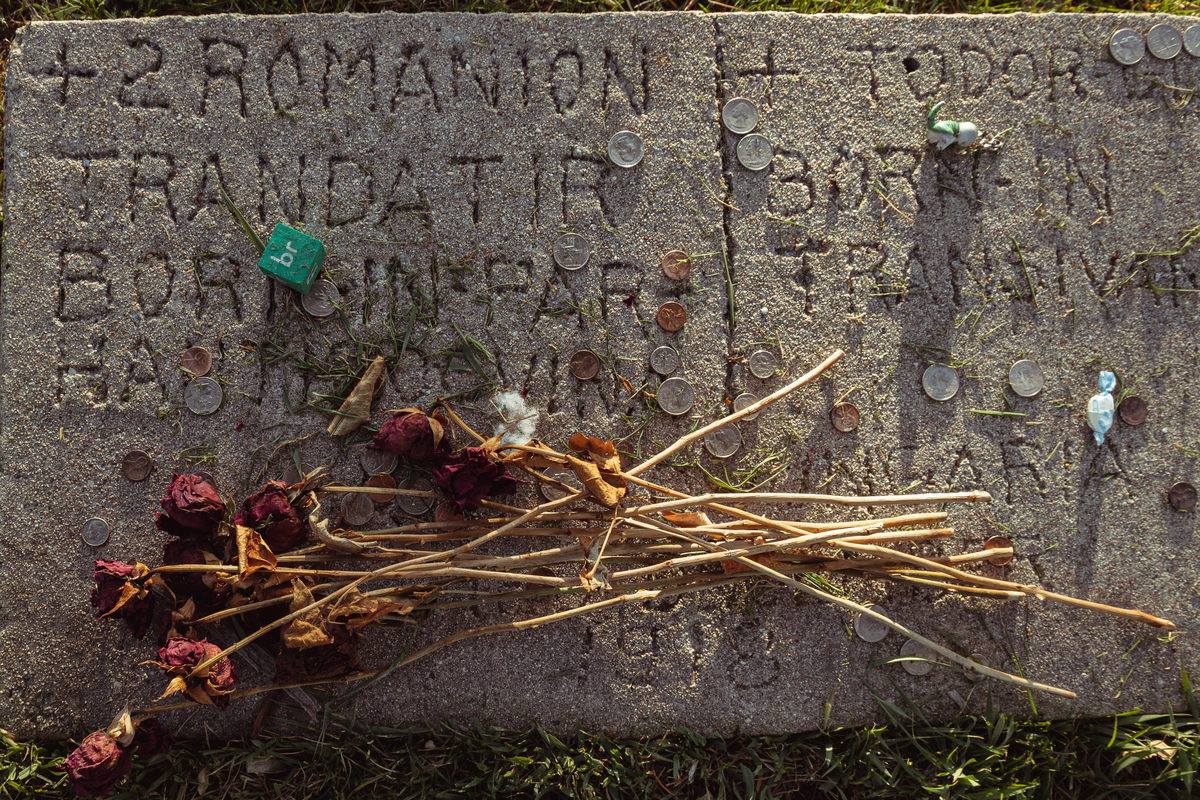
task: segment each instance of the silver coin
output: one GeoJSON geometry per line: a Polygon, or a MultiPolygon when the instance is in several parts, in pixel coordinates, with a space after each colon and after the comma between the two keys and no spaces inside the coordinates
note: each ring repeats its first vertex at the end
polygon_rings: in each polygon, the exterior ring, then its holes
{"type": "Polygon", "coordinates": [[[335,313],[337,306],[341,305],[342,299],[339,289],[331,281],[324,279],[318,279],[313,284],[308,293],[301,296],[301,305],[304,311],[311,316],[318,318],[330,317],[335,313]]]}
{"type": "Polygon", "coordinates": [[[626,130],[622,130],[613,134],[608,141],[607,151],[610,161],[616,166],[627,169],[635,166],[642,161],[644,153],[644,146],[641,137],[636,133],[626,130]]]}
{"type": "Polygon", "coordinates": [[[564,269],[573,271],[583,268],[590,258],[590,244],[587,239],[577,233],[566,233],[559,236],[555,242],[553,250],[553,257],[555,262],[564,269]]]}
{"type": "Polygon", "coordinates": [[[959,387],[958,373],[952,368],[942,365],[935,364],[928,367],[924,372],[922,378],[922,385],[925,392],[931,399],[942,401],[949,400],[957,394],[959,387]]]}
{"type": "Polygon", "coordinates": [[[694,405],[695,393],[690,383],[679,377],[671,377],[663,381],[658,390],[657,401],[662,410],[673,416],[680,416],[688,413],[694,405]]]}
{"type": "Polygon", "coordinates": [[[1148,48],[1152,55],[1160,59],[1167,60],[1174,58],[1181,52],[1183,44],[1183,37],[1177,29],[1166,23],[1161,23],[1152,27],[1147,34],[1146,39],[1148,48]]]}
{"type": "Polygon", "coordinates": [[[931,660],[907,660],[901,662],[902,667],[911,674],[917,676],[924,676],[933,670],[932,660],[937,656],[934,652],[913,640],[908,639],[900,649],[900,656],[925,659],[931,660]]]}
{"type": "MultiPolygon", "coordinates": [[[[890,630],[886,625],[868,616],[860,614],[855,619],[853,625],[855,634],[861,639],[870,643],[875,643],[884,639],[888,634],[890,630]]],[[[873,611],[886,616],[886,611],[882,606],[872,605],[868,607],[873,611]]]]}
{"type": "MultiPolygon", "coordinates": [[[[434,506],[434,497],[428,496],[399,495],[396,502],[404,512],[418,517],[428,512],[434,506]]],[[[434,488],[430,481],[422,477],[415,477],[403,482],[399,488],[426,491],[430,491],[434,488]]]]}
{"type": "Polygon", "coordinates": [[[354,526],[359,526],[369,522],[375,511],[375,505],[367,493],[354,493],[342,503],[342,517],[345,523],[354,526]]]}
{"type": "Polygon", "coordinates": [[[1010,386],[1015,393],[1021,397],[1030,398],[1037,396],[1044,387],[1044,376],[1038,364],[1028,359],[1021,359],[1011,365],[1008,377],[1010,386]]]}
{"type": "Polygon", "coordinates": [[[655,348],[650,354],[649,361],[652,370],[662,376],[669,376],[676,372],[681,366],[681,361],[676,349],[666,345],[655,348]]]}
{"type": "Polygon", "coordinates": [[[1200,57],[1200,23],[1186,28],[1183,34],[1183,47],[1190,55],[1200,57]]]}
{"type": "Polygon", "coordinates": [[[747,134],[757,126],[759,117],[758,110],[754,103],[744,97],[735,97],[727,101],[723,107],[721,113],[722,122],[729,131],[736,134],[747,134]]]}
{"type": "MultiPolygon", "coordinates": [[[[748,407],[759,400],[754,394],[743,392],[736,397],[733,402],[733,408],[736,413],[748,407]]],[[[760,412],[755,412],[740,418],[745,421],[750,421],[756,419],[760,412]]]]}
{"type": "Polygon", "coordinates": [[[80,535],[83,542],[92,547],[99,547],[107,543],[110,533],[110,529],[108,523],[102,518],[94,517],[85,521],[81,529],[80,535]]]}
{"type": "Polygon", "coordinates": [[[734,425],[729,425],[723,428],[713,431],[704,437],[704,447],[713,457],[723,459],[731,457],[740,449],[742,442],[741,434],[734,425]]]}
{"type": "Polygon", "coordinates": [[[772,377],[776,374],[778,367],[778,363],[774,354],[770,351],[763,349],[752,352],[748,359],[748,364],[750,372],[756,377],[760,379],[766,379],[772,377]]]}
{"type": "Polygon", "coordinates": [[[359,462],[364,471],[369,475],[389,474],[395,471],[398,463],[398,455],[366,445],[359,453],[359,462]]]}
{"type": "Polygon", "coordinates": [[[209,377],[195,378],[184,387],[184,401],[189,410],[197,415],[210,415],[219,409],[223,401],[223,390],[219,382],[209,377]]]}
{"type": "Polygon", "coordinates": [[[736,153],[739,163],[748,170],[761,171],[769,165],[773,156],[773,146],[770,140],[761,134],[751,133],[739,140],[736,147],[736,153]]]}
{"type": "Polygon", "coordinates": [[[1128,66],[1140,62],[1144,56],[1146,48],[1145,42],[1140,34],[1128,28],[1122,28],[1115,31],[1110,38],[1109,45],[1110,54],[1117,62],[1128,66]]]}
{"type": "MultiPolygon", "coordinates": [[[[549,477],[578,489],[582,488],[574,471],[566,466],[552,465],[540,471],[549,477]]],[[[538,492],[544,501],[549,502],[566,496],[566,492],[558,487],[538,481],[538,492]]]]}

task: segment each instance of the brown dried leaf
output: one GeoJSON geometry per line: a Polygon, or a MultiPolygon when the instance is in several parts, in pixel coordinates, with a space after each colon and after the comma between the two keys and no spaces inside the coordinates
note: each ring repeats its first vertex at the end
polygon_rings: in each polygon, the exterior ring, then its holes
{"type": "Polygon", "coordinates": [[[359,428],[370,416],[370,408],[377,390],[382,380],[385,361],[383,356],[377,356],[367,368],[358,382],[339,408],[338,413],[331,421],[327,430],[330,435],[339,436],[345,435],[359,428]]]}
{"type": "Polygon", "coordinates": [[[110,610],[100,615],[102,617],[107,617],[117,613],[126,605],[131,602],[144,599],[148,593],[146,589],[135,585],[127,581],[122,585],[119,597],[116,602],[110,610]]]}
{"type": "Polygon", "coordinates": [[[277,559],[259,533],[253,529],[242,525],[236,525],[236,539],[238,555],[238,580],[244,580],[250,576],[260,572],[273,572],[277,564],[277,559]]]}
{"type": "MultiPolygon", "coordinates": [[[[304,649],[331,644],[335,641],[326,630],[320,608],[309,610],[290,622],[283,630],[281,635],[285,646],[294,649],[304,649]]],[[[297,577],[292,580],[293,599],[289,610],[295,612],[313,603],[314,598],[308,586],[297,577]]]]}
{"type": "Polygon", "coordinates": [[[181,692],[186,692],[188,687],[186,681],[183,676],[175,676],[170,681],[164,691],[157,699],[160,700],[181,692]]]}
{"type": "Polygon", "coordinates": [[[609,482],[595,463],[567,455],[568,463],[593,500],[609,508],[614,508],[624,496],[626,489],[624,485],[616,486],[609,482]]]}
{"type": "Polygon", "coordinates": [[[328,618],[331,623],[344,623],[350,631],[360,629],[389,613],[409,614],[414,609],[413,604],[372,597],[353,590],[345,599],[329,612],[328,618]]]}
{"type": "Polygon", "coordinates": [[[708,526],[712,524],[710,519],[705,513],[664,511],[660,514],[667,522],[677,527],[687,528],[708,526]]]}

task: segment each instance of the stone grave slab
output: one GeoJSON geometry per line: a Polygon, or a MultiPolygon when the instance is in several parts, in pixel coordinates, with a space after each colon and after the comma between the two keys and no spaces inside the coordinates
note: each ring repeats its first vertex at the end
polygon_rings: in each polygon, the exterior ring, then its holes
{"type": "MultiPolygon", "coordinates": [[[[786,378],[756,378],[745,366],[751,351],[773,349],[787,375],[805,371],[836,346],[848,353],[829,378],[740,428],[745,442],[733,462],[716,461],[699,449],[664,471],[674,485],[703,490],[701,466],[726,480],[796,491],[872,494],[955,488],[991,491],[993,504],[952,510],[960,551],[1001,533],[1015,541],[1014,579],[1175,619],[1178,635],[1036,601],[997,602],[890,584],[851,583],[849,593],[986,662],[1076,690],[1077,702],[1037,697],[1039,712],[1064,716],[1176,703],[1180,666],[1195,666],[1195,516],[1170,510],[1162,495],[1171,482],[1197,479],[1196,310],[1200,257],[1184,240],[1197,219],[1200,59],[1187,53],[1121,67],[1107,53],[1111,31],[1188,19],[1146,15],[939,17],[661,14],[224,16],[27,25],[15,40],[6,81],[2,433],[0,437],[0,722],[19,735],[63,736],[93,729],[124,703],[152,700],[160,679],[138,664],[152,649],[89,613],[90,562],[98,556],[158,562],[162,539],[151,519],[171,470],[203,469],[237,497],[295,465],[330,464],[340,481],[361,482],[359,436],[345,446],[323,434],[328,415],[367,353],[390,356],[380,409],[453,397],[475,425],[492,425],[491,391],[516,388],[539,410],[538,435],[552,440],[583,428],[644,456],[721,413],[740,391],[764,395],[786,378]],[[284,220],[323,240],[343,308],[331,319],[306,316],[294,293],[262,276],[251,244],[220,203],[223,189],[263,235],[284,220]],[[1145,426],[1116,425],[1103,446],[1093,444],[1082,413],[1102,367],[1151,404],[1145,426]],[[646,357],[664,342],[676,347],[698,396],[691,417],[673,419],[630,397],[630,388],[658,385],[646,357]],[[754,101],[775,155],[764,171],[745,170],[718,112],[735,95],[754,101]],[[225,404],[200,417],[184,408],[179,353],[196,344],[210,349],[225,404]],[[925,143],[925,108],[947,98],[946,118],[975,121],[985,135],[980,148],[939,152],[925,143]],[[1008,365],[1021,357],[1038,361],[1047,379],[1041,395],[1023,400],[1007,388],[1008,365]],[[936,361],[957,367],[962,389],[938,403],[921,393],[921,372],[936,361]],[[606,161],[608,137],[625,128],[643,136],[645,159],[628,171],[606,161]],[[590,261],[575,272],[554,265],[553,242],[569,230],[591,241],[590,261]],[[843,435],[829,425],[830,404],[848,395],[862,411],[859,430],[843,435]],[[119,464],[135,448],[151,453],[157,470],[144,482],[127,482],[119,464]],[[695,254],[690,282],[665,279],[659,258],[672,249],[695,254]],[[582,346],[604,362],[596,381],[574,380],[567,361],[582,346]],[[99,514],[113,526],[109,543],[96,549],[79,540],[82,521],[99,514]],[[653,319],[667,299],[687,307],[688,324],[669,335],[653,319]],[[481,341],[494,360],[472,367],[460,354],[466,336],[481,341]]],[[[941,668],[920,679],[889,663],[902,642],[856,640],[843,612],[771,586],[674,600],[457,646],[395,675],[356,702],[358,717],[394,724],[481,720],[564,729],[789,731],[874,718],[876,697],[912,700],[934,717],[988,707],[1027,712],[1025,694],[941,668]]],[[[375,638],[374,663],[461,627],[509,617],[487,611],[375,638]]],[[[248,705],[189,717],[184,733],[236,727],[248,705]]],[[[410,519],[394,505],[375,514],[375,528],[410,519]]]]}

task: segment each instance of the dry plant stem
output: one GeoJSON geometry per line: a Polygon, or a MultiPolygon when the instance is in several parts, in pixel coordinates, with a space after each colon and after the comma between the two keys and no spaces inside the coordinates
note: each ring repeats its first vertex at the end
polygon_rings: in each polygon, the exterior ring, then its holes
{"type": "Polygon", "coordinates": [[[764,409],[815,379],[845,355],[841,350],[835,350],[819,364],[811,370],[785,386],[745,408],[682,436],[666,448],[632,468],[626,474],[635,476],[640,474],[666,459],[676,452],[701,439],[708,434],[764,409]]]}
{"type": "Polygon", "coordinates": [[[992,498],[987,492],[977,491],[937,493],[913,495],[855,496],[784,493],[709,493],[625,509],[628,514],[642,514],[689,507],[694,505],[754,503],[780,504],[803,503],[857,506],[874,505],[914,505],[956,502],[990,502],[992,498]]]}
{"type": "Polygon", "coordinates": [[[611,520],[604,535],[599,547],[595,563],[583,573],[584,577],[589,580],[593,579],[601,564],[612,533],[617,521],[617,509],[614,508],[611,520]]]}
{"type": "Polygon", "coordinates": [[[993,597],[1003,599],[1021,599],[1027,596],[1020,592],[949,583],[942,581],[920,577],[898,571],[887,571],[884,575],[913,583],[941,589],[951,592],[973,594],[993,597]]]}
{"type": "Polygon", "coordinates": [[[320,491],[339,493],[354,493],[371,494],[383,496],[437,497],[437,493],[430,490],[424,490],[378,487],[327,485],[322,487],[320,491]]]}

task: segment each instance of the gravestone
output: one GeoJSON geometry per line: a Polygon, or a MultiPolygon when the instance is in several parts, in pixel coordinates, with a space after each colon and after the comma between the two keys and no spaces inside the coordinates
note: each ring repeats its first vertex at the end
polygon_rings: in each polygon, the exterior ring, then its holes
{"type": "MultiPolygon", "coordinates": [[[[162,542],[151,517],[172,470],[203,469],[232,497],[300,465],[330,464],[338,481],[361,483],[359,435],[346,447],[323,432],[353,373],[377,352],[389,356],[380,409],[450,397],[478,428],[495,423],[492,390],[518,389],[539,412],[537,435],[553,442],[580,428],[642,457],[722,414],[743,390],[762,396],[840,347],[848,353],[827,378],[741,426],[742,450],[724,463],[697,449],[656,472],[662,480],[699,492],[704,474],[783,490],[865,494],[985,488],[991,505],[951,509],[958,540],[920,553],[977,549],[988,535],[1010,535],[1019,557],[999,575],[1172,618],[1182,629],[1172,636],[1119,619],[1035,601],[1000,602],[896,584],[847,583],[854,598],[883,604],[895,618],[993,665],[1076,690],[1077,702],[1037,697],[1041,713],[1067,715],[1176,704],[1180,666],[1195,666],[1195,515],[1171,510],[1162,495],[1172,482],[1195,479],[1200,446],[1194,337],[1200,258],[1185,239],[1197,220],[1200,58],[1188,53],[1122,67],[1107,52],[1111,31],[1187,19],[1144,15],[957,17],[641,14],[486,16],[377,14],[34,23],[17,34],[6,81],[0,610],[0,723],[20,736],[82,734],[125,704],[151,701],[162,682],[120,624],[93,620],[87,598],[94,557],[159,561],[162,542]],[[224,190],[262,237],[285,221],[324,241],[343,308],[328,320],[306,316],[296,295],[257,270],[258,254],[220,201],[224,190]],[[1082,415],[1103,367],[1150,404],[1144,426],[1118,423],[1098,447],[1082,415]],[[646,359],[662,343],[677,348],[697,399],[690,416],[669,418],[635,392],[659,384],[646,359]],[[764,171],[744,169],[718,112],[735,95],[754,102],[774,156],[764,171]],[[210,350],[225,404],[208,417],[184,409],[179,353],[197,344],[210,350]],[[938,151],[924,141],[926,108],[945,98],[944,118],[976,122],[984,136],[977,148],[938,151]],[[962,389],[945,403],[922,394],[921,371],[936,362],[957,368],[962,389]],[[1047,377],[1042,394],[1026,400],[1007,388],[1010,364],[1032,358],[1047,377]],[[607,162],[607,140],[623,128],[643,137],[643,162],[626,170],[607,162]],[[575,272],[554,265],[553,242],[566,231],[586,237],[592,254],[575,272]],[[125,480],[119,466],[129,450],[149,451],[157,470],[142,483],[125,480]],[[828,410],[846,396],[862,411],[856,432],[835,432],[828,410]],[[596,380],[576,381],[567,362],[583,346],[604,362],[596,380]],[[655,324],[656,308],[672,299],[686,307],[687,324],[673,335],[655,324]],[[672,249],[694,255],[689,281],[665,278],[659,260],[672,249]],[[746,367],[752,351],[774,351],[785,374],[758,379],[746,367]],[[112,538],[98,549],[79,540],[84,519],[107,519],[112,538]],[[490,355],[463,356],[469,336],[490,355]]],[[[895,633],[874,645],[853,637],[843,612],[772,586],[682,598],[459,645],[398,673],[356,701],[359,716],[394,725],[458,719],[618,730],[788,731],[873,718],[876,697],[913,700],[932,717],[985,708],[1029,709],[1025,694],[942,667],[918,678],[889,663],[902,645],[895,633]]],[[[454,629],[545,609],[529,603],[377,635],[367,660],[378,664],[454,629]]],[[[250,703],[189,717],[183,735],[245,718],[250,703]]],[[[410,519],[395,505],[377,511],[368,528],[410,519]]],[[[848,513],[798,508],[808,518],[848,513]]]]}

